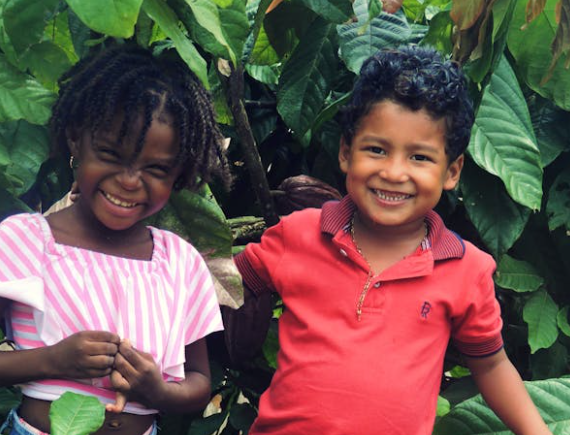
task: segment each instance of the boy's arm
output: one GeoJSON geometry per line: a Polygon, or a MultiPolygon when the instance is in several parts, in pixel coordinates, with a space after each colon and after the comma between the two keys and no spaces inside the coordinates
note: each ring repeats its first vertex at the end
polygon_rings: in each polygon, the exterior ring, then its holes
{"type": "Polygon", "coordinates": [[[467,364],[484,399],[490,407],[505,424],[517,435],[534,435],[551,434],[532,401],[517,371],[502,348],[499,352],[488,357],[476,358],[466,358],[467,364]]]}

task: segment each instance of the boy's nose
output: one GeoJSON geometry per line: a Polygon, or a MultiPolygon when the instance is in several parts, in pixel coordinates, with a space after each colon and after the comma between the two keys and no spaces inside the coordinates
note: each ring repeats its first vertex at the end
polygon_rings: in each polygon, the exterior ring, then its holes
{"type": "Polygon", "coordinates": [[[402,183],[408,181],[409,177],[407,168],[405,164],[395,159],[386,159],[380,169],[379,174],[381,178],[389,182],[396,183],[402,183]]]}
{"type": "Polygon", "coordinates": [[[139,188],[142,183],[140,170],[135,169],[131,168],[123,168],[123,170],[118,174],[117,178],[122,187],[126,190],[135,190],[139,188]]]}

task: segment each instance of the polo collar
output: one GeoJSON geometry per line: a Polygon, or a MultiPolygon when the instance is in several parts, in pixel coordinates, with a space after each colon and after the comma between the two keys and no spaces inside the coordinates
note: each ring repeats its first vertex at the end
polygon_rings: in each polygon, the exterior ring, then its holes
{"type": "MultiPolygon", "coordinates": [[[[435,211],[430,210],[425,218],[428,229],[428,241],[432,250],[433,257],[435,261],[456,258],[462,258],[465,251],[465,246],[460,236],[446,228],[441,218],[435,211]]],[[[351,198],[347,195],[340,201],[330,201],[324,204],[322,208],[321,223],[321,232],[329,234],[333,236],[341,230],[347,231],[349,229],[352,217],[356,208],[351,198]]]]}

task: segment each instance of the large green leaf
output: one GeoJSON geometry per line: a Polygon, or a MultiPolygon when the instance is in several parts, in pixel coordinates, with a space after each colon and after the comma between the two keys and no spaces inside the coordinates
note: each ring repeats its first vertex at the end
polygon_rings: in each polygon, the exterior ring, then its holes
{"type": "Polygon", "coordinates": [[[536,136],[541,155],[541,159],[543,167],[547,166],[551,163],[566,149],[570,150],[570,146],[567,135],[567,128],[570,123],[570,113],[559,108],[550,101],[536,95],[528,100],[528,107],[530,112],[532,123],[536,136]]]}
{"type": "Polygon", "coordinates": [[[71,67],[71,63],[65,51],[58,45],[50,41],[45,41],[34,45],[21,57],[22,64],[26,66],[43,85],[51,90],[56,91],[57,89],[56,83],[60,76],[71,67]]]}
{"type": "Polygon", "coordinates": [[[55,97],[54,93],[49,91],[42,86],[30,76],[22,73],[7,62],[4,56],[0,53],[0,122],[12,120],[24,119],[33,124],[45,124],[48,120],[51,112],[50,109],[55,97]]]}
{"type": "MultiPolygon", "coordinates": [[[[435,426],[433,435],[507,435],[512,434],[486,404],[480,395],[460,403],[450,413],[440,419],[435,426]]],[[[554,435],[564,435],[570,433],[570,379],[562,378],[541,381],[525,382],[526,387],[534,403],[550,429],[554,435]]]]}
{"type": "Polygon", "coordinates": [[[163,0],[144,0],[142,7],[145,13],[149,15],[160,27],[165,34],[174,42],[176,49],[180,56],[184,61],[202,82],[205,87],[209,88],[207,69],[207,64],[200,54],[178,25],[178,19],[176,15],[168,5],[163,0]]]}
{"type": "Polygon", "coordinates": [[[517,1],[513,18],[510,24],[508,39],[508,46],[517,63],[517,71],[528,86],[543,96],[554,101],[558,106],[566,110],[570,110],[570,71],[564,66],[564,62],[560,58],[550,77],[548,73],[552,58],[551,45],[557,29],[556,14],[555,9],[559,0],[547,0],[544,10],[530,23],[526,26],[526,1],[517,1]]]}
{"type": "Polygon", "coordinates": [[[277,97],[277,109],[286,123],[294,132],[297,137],[303,137],[320,111],[336,76],[337,60],[335,53],[333,25],[318,17],[313,24],[306,32],[291,57],[285,65],[279,81],[277,97]]]}
{"type": "Polygon", "coordinates": [[[395,47],[407,42],[411,35],[411,30],[402,11],[395,14],[383,13],[369,22],[368,19],[367,0],[356,0],[353,6],[356,16],[357,22],[345,25],[336,26],[339,37],[340,56],[350,71],[358,74],[364,61],[379,50],[388,47],[395,47]]]}
{"type": "Polygon", "coordinates": [[[503,57],[484,92],[472,132],[470,144],[468,151],[477,164],[503,181],[511,197],[517,202],[534,210],[540,209],[542,194],[542,172],[540,156],[532,128],[527,106],[515,76],[507,60],[503,57]]]}
{"type": "MultiPolygon", "coordinates": [[[[17,213],[28,212],[34,212],[29,206],[6,190],[0,187],[0,221],[9,216],[17,213]]],[[[2,176],[0,172],[0,181],[2,176]]]]}
{"type": "MultiPolygon", "coordinates": [[[[212,34],[217,42],[226,48],[231,60],[235,66],[237,55],[241,55],[241,52],[236,54],[228,42],[222,29],[222,25],[216,4],[208,0],[184,0],[191,10],[198,24],[212,34]]],[[[244,17],[245,15],[245,8],[244,10],[244,17]]]]}
{"type": "Polygon", "coordinates": [[[570,170],[567,169],[566,171],[562,171],[556,178],[550,189],[546,209],[549,221],[549,229],[552,231],[559,227],[564,226],[568,232],[570,229],[570,170]]]}
{"type": "MultiPolygon", "coordinates": [[[[9,163],[3,171],[10,185],[3,185],[2,187],[9,190],[13,195],[18,196],[28,191],[36,180],[37,175],[42,164],[48,157],[49,153],[49,140],[46,128],[26,123],[25,121],[14,121],[0,124],[0,155],[9,157],[9,163]]],[[[0,167],[2,164],[3,158],[0,158],[0,167]]]]}
{"type": "Polygon", "coordinates": [[[568,316],[570,311],[570,306],[565,306],[558,312],[557,319],[557,324],[559,328],[566,336],[570,337],[570,324],[568,320],[568,316]]]}
{"type": "Polygon", "coordinates": [[[461,180],[461,190],[463,194],[464,204],[470,219],[478,230],[479,234],[487,246],[496,258],[500,258],[515,242],[522,233],[530,215],[530,210],[513,202],[505,191],[503,186],[499,179],[483,171],[466,158],[461,180]]]}
{"type": "Polygon", "coordinates": [[[538,290],[544,282],[544,280],[532,265],[524,261],[517,260],[507,255],[504,255],[498,264],[495,276],[495,280],[496,284],[503,288],[510,289],[519,292],[530,292],[538,290]]]}
{"type": "Polygon", "coordinates": [[[349,20],[352,14],[352,6],[350,0],[296,0],[328,21],[339,24],[344,23],[349,20]]]}
{"type": "Polygon", "coordinates": [[[258,31],[258,35],[255,41],[255,43],[250,53],[248,60],[249,63],[260,65],[271,65],[276,64],[279,60],[279,56],[273,47],[266,32],[263,27],[258,31]]]}
{"type": "Polygon", "coordinates": [[[44,31],[49,13],[53,12],[59,1],[60,0],[12,0],[7,2],[3,12],[3,18],[6,31],[16,51],[20,54],[32,45],[39,42],[43,38],[44,31]]]}
{"type": "Polygon", "coordinates": [[[96,397],[81,395],[70,392],[65,392],[60,398],[52,402],[50,409],[51,435],[88,435],[94,432],[102,426],[105,416],[105,407],[96,397]]]}
{"type": "Polygon", "coordinates": [[[523,319],[528,325],[528,340],[532,353],[543,348],[549,348],[556,340],[558,336],[557,317],[559,309],[557,305],[548,293],[543,290],[538,290],[526,303],[523,312],[523,319]]]}
{"type": "Polygon", "coordinates": [[[219,10],[220,18],[222,30],[231,49],[230,50],[235,53],[238,63],[243,54],[244,46],[250,30],[245,9],[245,3],[241,0],[233,0],[232,4],[224,8],[219,10]]]}
{"type": "Polygon", "coordinates": [[[95,1],[75,0],[66,0],[68,4],[78,17],[90,28],[100,33],[110,36],[122,38],[130,38],[134,33],[134,29],[143,0],[99,0],[95,1]]]}

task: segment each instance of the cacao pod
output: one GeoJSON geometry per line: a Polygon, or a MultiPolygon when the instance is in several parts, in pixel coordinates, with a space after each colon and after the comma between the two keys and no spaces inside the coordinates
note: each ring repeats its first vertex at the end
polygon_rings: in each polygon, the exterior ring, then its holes
{"type": "Polygon", "coordinates": [[[339,200],[343,197],[337,190],[328,184],[318,179],[305,175],[299,175],[284,179],[279,186],[277,191],[272,191],[278,213],[281,215],[287,215],[297,210],[301,210],[305,208],[319,208],[326,202],[332,200],[339,200]]]}

